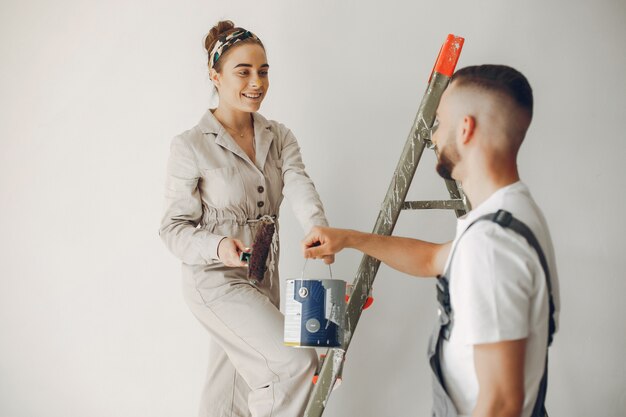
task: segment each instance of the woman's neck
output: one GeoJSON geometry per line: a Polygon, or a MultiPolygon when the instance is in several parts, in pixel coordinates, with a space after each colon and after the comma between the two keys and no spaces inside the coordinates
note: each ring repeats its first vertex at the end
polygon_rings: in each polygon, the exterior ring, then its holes
{"type": "Polygon", "coordinates": [[[256,152],[254,134],[254,129],[252,113],[226,110],[222,107],[218,106],[218,108],[213,111],[213,114],[218,121],[226,130],[237,144],[244,151],[251,161],[256,161],[256,152]]]}
{"type": "Polygon", "coordinates": [[[213,112],[213,114],[218,121],[224,126],[237,131],[242,132],[249,129],[252,125],[252,114],[248,112],[243,112],[230,109],[226,108],[223,106],[218,106],[213,112]]]}

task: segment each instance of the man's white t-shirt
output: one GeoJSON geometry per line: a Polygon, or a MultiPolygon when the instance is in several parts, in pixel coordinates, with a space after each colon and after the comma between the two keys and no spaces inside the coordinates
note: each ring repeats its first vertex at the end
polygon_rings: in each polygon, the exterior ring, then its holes
{"type": "Polygon", "coordinates": [[[519,181],[498,190],[479,206],[458,221],[456,235],[453,247],[457,246],[451,265],[450,288],[453,323],[449,340],[442,344],[442,368],[446,388],[460,415],[469,416],[477,403],[478,385],[474,366],[473,345],[527,338],[525,364],[525,397],[522,417],[530,417],[544,370],[548,329],[548,292],[545,276],[536,252],[521,235],[490,221],[479,221],[459,240],[460,236],[471,223],[480,216],[502,209],[506,210],[532,230],[544,251],[550,271],[553,296],[556,310],[555,319],[558,324],[559,298],[559,287],[553,247],[546,222],[542,213],[532,198],[526,185],[519,181]]]}

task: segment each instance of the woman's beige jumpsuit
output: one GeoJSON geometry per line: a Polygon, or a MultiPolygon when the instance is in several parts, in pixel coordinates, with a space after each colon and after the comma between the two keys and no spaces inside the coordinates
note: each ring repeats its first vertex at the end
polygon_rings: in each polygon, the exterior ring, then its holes
{"type": "Polygon", "coordinates": [[[168,248],[182,261],[183,289],[185,300],[193,313],[210,334],[209,366],[200,408],[200,417],[250,416],[297,417],[302,415],[311,387],[311,380],[317,361],[314,349],[295,349],[283,345],[283,316],[279,310],[280,297],[277,253],[273,254],[276,268],[267,272],[263,281],[257,287],[247,280],[247,269],[226,267],[217,258],[217,247],[223,237],[238,238],[247,246],[252,246],[256,226],[254,220],[263,215],[278,215],[283,196],[287,198],[305,232],[315,225],[327,225],[322,204],[311,180],[306,173],[296,138],[284,125],[266,119],[257,113],[253,113],[256,154],[256,161],[252,162],[215,118],[209,109],[196,127],[173,138],[167,170],[165,212],[160,229],[160,236],[168,248]]]}

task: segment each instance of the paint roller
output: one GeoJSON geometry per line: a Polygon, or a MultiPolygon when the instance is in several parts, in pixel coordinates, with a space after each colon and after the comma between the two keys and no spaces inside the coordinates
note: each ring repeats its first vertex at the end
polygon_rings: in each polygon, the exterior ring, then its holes
{"type": "Polygon", "coordinates": [[[276,229],[274,220],[269,216],[265,216],[258,221],[257,232],[250,252],[241,252],[240,260],[248,262],[248,278],[260,282],[264,279],[265,273],[267,269],[267,260],[274,241],[274,237],[276,229]]]}

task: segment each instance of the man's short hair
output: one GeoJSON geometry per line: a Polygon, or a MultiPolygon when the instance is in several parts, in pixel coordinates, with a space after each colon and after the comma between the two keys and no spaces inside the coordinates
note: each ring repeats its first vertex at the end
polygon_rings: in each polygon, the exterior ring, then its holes
{"type": "Polygon", "coordinates": [[[518,71],[510,67],[503,65],[497,65],[485,64],[487,65],[470,66],[457,70],[450,80],[457,86],[472,86],[480,89],[499,93],[503,94],[511,99],[523,109],[526,110],[531,118],[533,113],[533,98],[532,89],[526,77],[518,71]]]}

